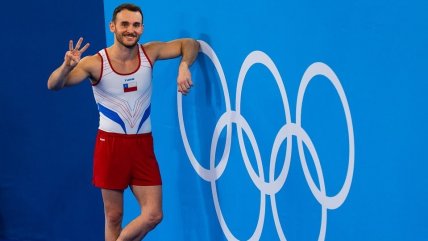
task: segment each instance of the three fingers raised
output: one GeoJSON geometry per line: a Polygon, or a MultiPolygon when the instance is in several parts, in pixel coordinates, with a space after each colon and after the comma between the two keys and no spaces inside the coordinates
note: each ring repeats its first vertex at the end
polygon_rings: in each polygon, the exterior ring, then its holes
{"type": "Polygon", "coordinates": [[[73,40],[70,40],[69,43],[69,51],[79,51],[77,52],[82,53],[88,49],[90,45],[91,44],[87,43],[81,48],[80,48],[83,41],[83,39],[84,38],[80,37],[75,47],[73,47],[74,43],[73,45],[73,40]]]}

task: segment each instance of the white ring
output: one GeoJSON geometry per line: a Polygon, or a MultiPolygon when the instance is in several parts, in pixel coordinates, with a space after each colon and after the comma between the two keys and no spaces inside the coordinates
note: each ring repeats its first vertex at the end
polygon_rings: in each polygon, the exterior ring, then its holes
{"type": "MultiPolygon", "coordinates": [[[[231,111],[232,112],[227,112],[222,115],[217,123],[212,140],[210,156],[210,168],[213,169],[215,165],[215,156],[218,140],[219,135],[224,127],[229,123],[234,123],[241,126],[242,129],[246,132],[252,146],[255,150],[255,154],[257,157],[257,162],[260,175],[260,178],[256,177],[251,177],[255,185],[261,190],[260,183],[259,185],[260,179],[264,178],[263,172],[263,168],[262,164],[260,160],[260,153],[257,146],[253,133],[248,124],[246,120],[240,115],[235,112],[231,111]]],[[[228,239],[229,240],[238,240],[232,233],[228,227],[221,210],[216,186],[216,180],[211,180],[211,187],[213,195],[213,200],[216,212],[221,226],[223,231],[228,239]]],[[[259,240],[261,235],[264,223],[265,213],[265,209],[266,197],[265,193],[261,191],[261,195],[259,217],[255,231],[249,239],[255,241],[259,240]]],[[[221,173],[217,175],[220,177],[221,173]]]]}
{"type": "MultiPolygon", "coordinates": [[[[291,118],[290,109],[286,92],[282,79],[276,66],[270,57],[261,51],[253,51],[247,56],[242,65],[238,77],[236,93],[236,111],[240,116],[241,104],[241,97],[244,80],[249,69],[254,65],[258,63],[266,66],[273,75],[279,88],[284,107],[285,117],[286,123],[291,123],[291,118]]],[[[287,151],[283,167],[279,177],[279,182],[274,181],[274,173],[276,160],[271,159],[270,168],[270,176],[269,183],[265,183],[264,178],[262,176],[258,178],[252,167],[248,157],[244,142],[240,125],[238,122],[237,129],[239,144],[245,164],[253,181],[261,191],[267,194],[273,194],[279,191],[285,181],[288,171],[289,164],[291,159],[291,151],[287,151]]],[[[287,144],[287,150],[291,150],[292,146],[292,142],[290,140],[287,144]]],[[[257,147],[257,152],[255,149],[256,156],[260,155],[257,147]]],[[[261,162],[261,156],[260,158],[256,158],[257,162],[261,162]]],[[[274,155],[271,152],[271,157],[274,155]]]]}
{"type": "MultiPolygon", "coordinates": [[[[337,76],[330,67],[323,63],[318,62],[309,66],[303,75],[298,92],[296,107],[296,124],[301,127],[301,117],[303,98],[304,94],[309,83],[315,76],[320,75],[327,77],[333,85],[338,93],[345,113],[348,131],[349,153],[349,162],[346,177],[343,185],[340,191],[336,195],[331,197],[321,193],[316,186],[306,165],[306,160],[303,149],[301,136],[297,135],[299,153],[306,180],[313,194],[319,203],[329,209],[335,209],[342,205],[348,195],[352,181],[354,168],[354,137],[352,121],[349,105],[344,91],[337,76]]],[[[315,163],[315,165],[320,165],[320,163],[315,163]]],[[[314,148],[313,146],[307,148],[314,148]]]]}
{"type": "MultiPolygon", "coordinates": [[[[201,166],[194,154],[190,146],[187,136],[186,132],[183,118],[182,99],[182,94],[177,92],[177,106],[179,123],[180,131],[183,141],[186,152],[193,167],[200,177],[207,181],[216,180],[220,176],[216,175],[223,172],[227,162],[230,151],[231,143],[231,124],[227,124],[227,128],[225,148],[221,160],[222,160],[215,169],[207,169],[201,166]],[[217,170],[218,167],[220,171],[217,170]]],[[[213,50],[208,44],[203,41],[199,41],[201,48],[201,52],[205,54],[213,63],[216,69],[220,79],[224,94],[225,102],[226,112],[231,112],[229,93],[225,76],[221,65],[217,56],[213,50]]]]}

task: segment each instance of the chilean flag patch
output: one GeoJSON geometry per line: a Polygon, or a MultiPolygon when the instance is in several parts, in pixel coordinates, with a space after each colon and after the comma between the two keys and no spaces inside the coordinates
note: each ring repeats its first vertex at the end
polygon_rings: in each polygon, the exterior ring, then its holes
{"type": "Polygon", "coordinates": [[[124,83],[123,86],[124,92],[130,92],[137,91],[137,83],[135,82],[127,82],[129,83],[124,83]]]}

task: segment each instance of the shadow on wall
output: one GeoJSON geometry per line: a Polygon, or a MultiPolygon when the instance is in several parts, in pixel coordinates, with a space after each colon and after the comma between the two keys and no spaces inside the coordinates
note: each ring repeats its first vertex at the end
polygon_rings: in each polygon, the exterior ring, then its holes
{"type": "MultiPolygon", "coordinates": [[[[186,97],[182,97],[183,120],[190,147],[198,163],[205,169],[209,169],[210,165],[210,155],[211,139],[215,128],[216,122],[225,111],[225,102],[220,79],[211,60],[203,54],[199,53],[198,57],[191,68],[193,83],[195,87],[186,97]]],[[[180,216],[184,218],[189,216],[188,213],[193,213],[200,218],[189,218],[183,221],[188,226],[193,227],[197,227],[203,224],[205,230],[192,230],[186,231],[185,237],[204,237],[208,240],[224,240],[224,235],[216,217],[211,190],[210,183],[203,180],[192,167],[187,178],[179,178],[176,181],[180,187],[188,187],[188,189],[196,192],[191,194],[184,192],[180,192],[178,203],[192,203],[181,209],[182,214],[180,216]],[[200,222],[194,224],[191,222],[200,222]],[[196,232],[192,234],[189,232],[196,232]]],[[[178,165],[179,168],[178,173],[184,173],[189,172],[190,161],[183,147],[183,142],[180,136],[178,145],[180,154],[179,160],[186,165],[178,165]]],[[[225,135],[220,135],[219,144],[217,150],[217,158],[221,157],[224,149],[225,135]]],[[[200,34],[196,39],[205,41],[210,44],[210,37],[206,34],[200,34]]],[[[179,36],[184,37],[192,36],[188,32],[182,31],[179,36]]]]}

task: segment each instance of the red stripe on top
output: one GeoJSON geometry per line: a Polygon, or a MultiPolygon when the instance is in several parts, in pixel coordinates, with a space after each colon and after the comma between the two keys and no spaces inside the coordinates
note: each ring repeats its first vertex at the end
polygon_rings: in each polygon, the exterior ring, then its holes
{"type": "Polygon", "coordinates": [[[101,80],[103,72],[103,58],[102,56],[99,52],[97,53],[98,55],[101,59],[101,69],[100,74],[98,80],[95,81],[97,82],[92,83],[92,86],[94,86],[98,84],[101,80]]]}
{"type": "Polygon", "coordinates": [[[137,91],[137,87],[131,87],[127,88],[124,88],[124,92],[130,92],[137,91]]]}
{"type": "Polygon", "coordinates": [[[111,63],[107,49],[108,48],[105,48],[105,52],[110,66],[111,68],[116,74],[124,76],[126,75],[130,75],[136,73],[139,69],[141,65],[141,60],[139,50],[139,48],[137,48],[138,50],[137,54],[138,58],[138,65],[136,69],[137,70],[135,70],[130,73],[120,73],[118,72],[114,69],[112,64],[111,63]]]}
{"type": "Polygon", "coordinates": [[[151,60],[148,56],[145,50],[143,45],[141,45],[141,48],[145,56],[149,62],[151,66],[152,70],[153,68],[153,64],[151,60]]]}

